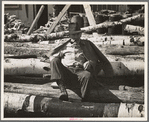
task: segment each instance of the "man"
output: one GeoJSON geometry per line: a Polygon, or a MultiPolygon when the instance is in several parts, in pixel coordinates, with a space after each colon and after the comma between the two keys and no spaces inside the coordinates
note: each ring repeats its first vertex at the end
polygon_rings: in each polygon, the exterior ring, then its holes
{"type": "Polygon", "coordinates": [[[90,86],[96,79],[97,74],[102,68],[107,76],[112,76],[113,74],[113,70],[111,66],[111,65],[107,59],[98,49],[93,43],[87,40],[82,40],[80,39],[82,32],[79,27],[77,23],[70,23],[69,26],[69,35],[70,39],[54,49],[53,51],[49,53],[48,57],[50,57],[51,79],[51,80],[56,81],[60,89],[61,93],[59,97],[59,99],[67,101],[68,99],[68,94],[66,90],[67,85],[68,86],[70,87],[79,86],[80,88],[82,100],[86,101],[87,96],[90,86]]]}

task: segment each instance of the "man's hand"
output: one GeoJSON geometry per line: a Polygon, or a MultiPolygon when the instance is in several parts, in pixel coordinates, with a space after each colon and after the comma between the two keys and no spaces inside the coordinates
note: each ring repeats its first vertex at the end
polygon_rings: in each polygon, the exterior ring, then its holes
{"type": "Polygon", "coordinates": [[[81,68],[83,68],[83,64],[79,62],[75,62],[73,65],[76,67],[81,68]]]}
{"type": "Polygon", "coordinates": [[[84,70],[90,71],[88,72],[93,72],[94,71],[93,68],[93,62],[91,61],[87,61],[83,64],[84,70]]]}

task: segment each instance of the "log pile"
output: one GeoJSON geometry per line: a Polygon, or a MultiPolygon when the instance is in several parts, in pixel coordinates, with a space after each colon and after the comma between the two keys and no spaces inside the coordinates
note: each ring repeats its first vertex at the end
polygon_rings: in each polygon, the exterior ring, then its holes
{"type": "Polygon", "coordinates": [[[20,34],[25,33],[26,33],[28,29],[29,28],[25,26],[24,23],[20,22],[22,21],[15,16],[17,15],[11,15],[8,13],[6,14],[4,14],[4,34],[18,33],[22,33],[20,34]]]}
{"type": "MultiPolygon", "coordinates": [[[[59,38],[67,37],[68,35],[68,23],[70,18],[67,18],[66,22],[65,20],[65,24],[60,23],[55,29],[52,33],[47,35],[46,33],[48,30],[49,26],[53,26],[52,25],[51,23],[48,27],[46,24],[46,27],[41,27],[37,30],[33,32],[29,37],[24,30],[24,33],[22,29],[21,31],[20,28],[16,28],[16,26],[11,27],[9,24],[10,24],[9,20],[8,23],[6,20],[5,29],[6,27],[5,32],[4,41],[24,41],[36,42],[46,40],[51,40],[59,38]],[[7,31],[10,30],[14,30],[18,33],[20,30],[21,32],[21,33],[14,36],[14,34],[13,32],[9,33],[7,31]]],[[[143,14],[139,14],[137,15],[123,19],[122,19],[118,21],[106,21],[102,23],[97,24],[94,26],[82,27],[81,30],[83,30],[85,32],[96,31],[101,28],[103,29],[106,28],[112,28],[119,25],[125,24],[125,27],[122,29],[125,31],[133,33],[133,32],[137,32],[137,34],[144,35],[144,29],[143,27],[135,26],[135,27],[132,25],[127,25],[127,24],[140,18],[143,18],[141,17],[145,15],[143,14]]],[[[10,19],[10,21],[14,21],[15,22],[13,23],[18,23],[14,20],[16,19],[12,17],[14,19],[10,19]]],[[[20,24],[19,27],[21,26],[20,24]]],[[[23,29],[25,29],[24,27],[23,29]]]]}
{"type": "MultiPolygon", "coordinates": [[[[40,59],[35,59],[31,58],[25,59],[14,59],[10,58],[8,59],[6,58],[4,62],[4,74],[7,75],[18,75],[37,74],[46,74],[51,72],[43,69],[43,67],[47,67],[50,68],[50,64],[45,62],[41,62],[40,59]]],[[[136,61],[122,62],[118,62],[118,61],[116,62],[111,62],[112,67],[114,71],[114,76],[119,76],[136,75],[143,75],[144,73],[144,62],[136,61]]],[[[105,76],[104,72],[101,70],[98,75],[105,76]]]]}
{"type": "MultiPolygon", "coordinates": [[[[139,103],[144,103],[144,88],[142,87],[131,87],[134,89],[130,90],[128,89],[131,88],[127,86],[121,87],[123,86],[119,86],[119,88],[120,90],[111,89],[107,89],[105,86],[101,86],[100,83],[98,84],[93,84],[97,86],[92,86],[89,93],[88,92],[87,100],[85,101],[90,102],[105,103],[109,103],[111,102],[116,103],[123,102],[127,102],[134,103],[132,102],[139,103]],[[122,89],[123,88],[125,89],[122,89]]],[[[53,89],[49,84],[45,85],[31,85],[20,83],[14,83],[15,81],[12,83],[5,83],[4,86],[4,91],[6,92],[19,93],[32,94],[42,96],[48,96],[54,98],[58,98],[58,94],[60,94],[60,89],[59,91],[58,87],[53,89]]],[[[80,93],[80,89],[77,87],[73,87],[75,88],[67,88],[69,99],[73,101],[80,101],[81,103],[81,97],[80,99],[81,94],[80,93]]],[[[30,80],[35,80],[33,79],[27,79],[30,80]]],[[[114,86],[113,87],[114,89],[114,86]]]]}

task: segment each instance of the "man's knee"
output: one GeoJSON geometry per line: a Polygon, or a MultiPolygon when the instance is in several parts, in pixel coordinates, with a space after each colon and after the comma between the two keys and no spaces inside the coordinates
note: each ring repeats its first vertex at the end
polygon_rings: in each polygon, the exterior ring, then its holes
{"type": "Polygon", "coordinates": [[[91,78],[91,73],[88,71],[84,71],[82,74],[82,78],[89,79],[91,78]]]}

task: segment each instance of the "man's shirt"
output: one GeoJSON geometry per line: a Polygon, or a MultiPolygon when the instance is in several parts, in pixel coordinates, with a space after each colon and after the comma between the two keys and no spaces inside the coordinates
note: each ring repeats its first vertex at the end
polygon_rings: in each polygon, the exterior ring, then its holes
{"type": "Polygon", "coordinates": [[[72,66],[76,63],[78,63],[79,62],[82,66],[86,61],[86,59],[80,46],[80,45],[75,42],[73,43],[69,43],[60,51],[63,56],[62,60],[62,64],[65,66],[72,66]]]}

